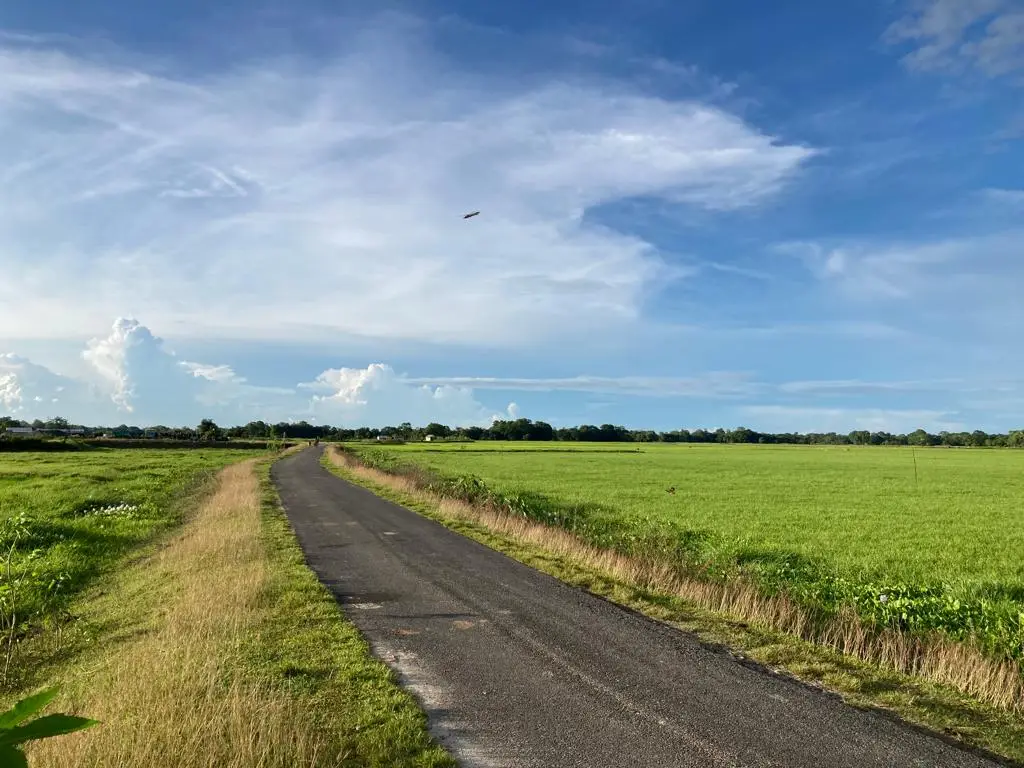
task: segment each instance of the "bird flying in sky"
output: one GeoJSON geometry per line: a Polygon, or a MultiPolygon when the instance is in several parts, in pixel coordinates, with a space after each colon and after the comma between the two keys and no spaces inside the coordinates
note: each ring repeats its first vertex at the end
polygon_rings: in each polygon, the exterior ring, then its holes
{"type": "Polygon", "coordinates": [[[480,211],[475,211],[464,215],[464,217],[462,218],[466,219],[479,215],[480,211]]]}

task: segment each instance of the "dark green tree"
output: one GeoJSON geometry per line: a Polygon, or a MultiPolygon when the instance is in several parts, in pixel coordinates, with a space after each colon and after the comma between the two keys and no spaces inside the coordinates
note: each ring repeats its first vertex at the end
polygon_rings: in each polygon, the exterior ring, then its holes
{"type": "Polygon", "coordinates": [[[207,441],[215,441],[223,438],[223,432],[219,426],[211,419],[203,419],[198,426],[196,431],[200,440],[207,441]]]}

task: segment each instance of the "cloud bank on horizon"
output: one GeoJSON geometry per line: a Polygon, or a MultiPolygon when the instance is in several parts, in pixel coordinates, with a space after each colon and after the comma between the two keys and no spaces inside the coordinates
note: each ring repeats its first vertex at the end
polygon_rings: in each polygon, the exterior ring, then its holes
{"type": "Polygon", "coordinates": [[[0,414],[22,419],[62,416],[75,423],[109,426],[119,424],[180,426],[197,424],[202,418],[212,418],[231,425],[260,419],[272,422],[302,420],[324,424],[379,427],[408,421],[417,425],[438,421],[455,426],[488,425],[496,418],[508,418],[515,410],[514,402],[502,413],[489,413],[468,388],[449,385],[430,386],[407,381],[386,364],[372,364],[364,369],[341,368],[325,370],[314,381],[297,383],[293,389],[253,386],[227,366],[203,364],[180,359],[163,341],[135,319],[118,318],[107,337],[91,339],[81,355],[89,364],[93,378],[83,380],[59,374],[11,353],[0,355],[0,414]]]}
{"type": "MultiPolygon", "coordinates": [[[[226,425],[261,420],[272,423],[300,421],[346,427],[380,427],[408,422],[421,426],[435,421],[452,426],[488,426],[496,420],[527,416],[515,401],[500,410],[490,409],[478,399],[477,390],[578,392],[601,395],[629,395],[662,400],[680,398],[733,401],[740,422],[773,431],[847,431],[856,429],[909,432],[922,426],[934,430],[962,431],[968,426],[949,410],[876,408],[845,409],[808,405],[806,399],[837,392],[865,396],[882,392],[920,393],[950,389],[965,393],[1014,392],[1020,381],[973,383],[969,380],[880,382],[858,381],[794,381],[777,384],[756,381],[743,373],[717,372],[699,378],[582,376],[569,378],[409,377],[380,362],[362,368],[331,368],[290,388],[252,384],[228,366],[184,360],[136,319],[117,318],[107,336],[90,339],[80,355],[88,364],[88,375],[81,378],[60,374],[12,353],[0,354],[0,414],[28,421],[59,416],[87,425],[192,426],[207,417],[226,425]],[[767,396],[796,397],[801,404],[750,405],[749,399],[767,396]]],[[[719,426],[695,421],[687,427],[719,426]]]]}
{"type": "Polygon", "coordinates": [[[749,12],[754,29],[770,16],[776,36],[755,35],[726,9],[651,8],[645,21],[628,23],[600,3],[584,23],[569,23],[555,6],[541,15],[432,0],[405,12],[346,2],[330,14],[311,0],[231,17],[158,0],[84,23],[69,0],[0,7],[0,353],[0,415],[99,422],[194,423],[207,416],[226,421],[307,419],[338,424],[481,423],[518,413],[557,424],[610,421],[640,427],[740,425],[772,430],[1017,428],[1024,408],[1018,329],[1024,326],[1024,192],[1014,168],[1024,167],[1024,16],[1014,0],[881,0],[860,11],[836,3],[809,17],[795,2],[749,12]],[[210,339],[202,354],[172,353],[210,339]]]}

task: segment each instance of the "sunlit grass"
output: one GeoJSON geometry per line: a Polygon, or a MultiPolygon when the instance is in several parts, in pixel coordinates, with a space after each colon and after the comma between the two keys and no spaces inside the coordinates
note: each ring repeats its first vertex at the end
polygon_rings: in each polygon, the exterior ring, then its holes
{"type": "Polygon", "coordinates": [[[61,619],[71,599],[134,547],[182,520],[183,507],[177,502],[227,464],[262,452],[217,449],[177,450],[101,450],[60,453],[0,453],[0,549],[4,558],[0,577],[7,588],[0,596],[0,615],[7,630],[12,616],[20,634],[61,619]]]}
{"type": "Polygon", "coordinates": [[[214,468],[247,456],[236,450],[203,455],[194,451],[118,452],[63,457],[45,466],[32,481],[43,492],[33,505],[32,521],[63,520],[64,511],[102,502],[108,514],[91,515],[68,535],[95,534],[101,524],[122,526],[117,547],[96,548],[90,563],[98,570],[63,601],[69,616],[52,626],[38,626],[22,638],[17,670],[0,696],[0,703],[14,701],[27,689],[60,683],[63,692],[54,707],[101,720],[91,731],[33,744],[29,750],[30,765],[46,768],[98,768],[102,766],[242,767],[341,766],[451,766],[452,758],[429,738],[424,714],[343,615],[333,597],[308,568],[268,478],[269,461],[236,463],[216,473],[214,468]],[[121,514],[140,505],[152,516],[135,521],[121,514]],[[116,483],[114,495],[102,490],[116,483]]]}
{"type": "Polygon", "coordinates": [[[836,447],[677,445],[642,445],[639,453],[601,446],[585,446],[575,451],[556,446],[505,443],[422,447],[411,445],[385,448],[449,474],[475,474],[500,490],[534,490],[564,502],[592,504],[618,517],[671,519],[690,529],[711,531],[747,546],[822,558],[845,571],[915,582],[959,581],[991,594],[1024,596],[1024,451],[935,449],[836,447]]]}
{"type": "Polygon", "coordinates": [[[857,705],[890,709],[912,721],[1017,759],[1024,758],[1022,709],[1024,685],[1017,663],[992,657],[974,647],[931,632],[917,637],[897,628],[876,628],[847,608],[831,614],[805,608],[785,594],[768,594],[746,579],[712,580],[678,571],[667,554],[644,545],[641,526],[608,526],[618,534],[594,546],[592,531],[585,525],[566,531],[566,517],[557,525],[559,507],[538,496],[497,493],[464,477],[448,480],[399,464],[382,460],[380,453],[365,452],[363,461],[332,449],[324,462],[332,471],[556,577],[690,631],[771,666],[825,686],[857,705]]]}

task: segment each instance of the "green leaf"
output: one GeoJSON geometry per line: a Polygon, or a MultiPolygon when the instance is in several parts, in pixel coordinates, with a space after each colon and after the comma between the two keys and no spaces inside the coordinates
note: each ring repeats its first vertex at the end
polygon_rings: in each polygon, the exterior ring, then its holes
{"type": "Polygon", "coordinates": [[[12,746],[0,746],[0,768],[28,768],[27,760],[23,752],[16,747],[12,746]]]}
{"type": "Polygon", "coordinates": [[[59,692],[59,687],[52,687],[20,700],[9,710],[0,715],[0,729],[7,729],[12,728],[43,709],[59,692]]]}
{"type": "Polygon", "coordinates": [[[58,714],[42,717],[26,725],[0,732],[0,746],[18,744],[31,740],[46,738],[75,732],[96,725],[99,721],[81,717],[58,714]]]}

